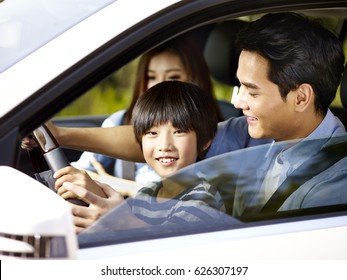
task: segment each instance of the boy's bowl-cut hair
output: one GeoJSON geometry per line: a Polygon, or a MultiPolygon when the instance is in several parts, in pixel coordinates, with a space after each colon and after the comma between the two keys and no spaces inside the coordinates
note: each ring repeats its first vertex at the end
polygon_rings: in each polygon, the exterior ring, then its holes
{"type": "Polygon", "coordinates": [[[132,119],[136,139],[141,145],[142,137],[152,127],[171,122],[174,127],[186,131],[195,131],[197,138],[197,144],[199,159],[203,159],[207,150],[206,146],[216,133],[218,120],[216,112],[213,105],[215,101],[199,87],[192,83],[177,81],[165,81],[154,86],[147,90],[138,100],[134,109],[132,119]]]}

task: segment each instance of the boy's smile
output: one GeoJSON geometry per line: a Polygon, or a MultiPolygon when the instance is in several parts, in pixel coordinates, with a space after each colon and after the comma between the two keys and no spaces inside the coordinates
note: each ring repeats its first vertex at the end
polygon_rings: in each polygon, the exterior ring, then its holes
{"type": "Polygon", "coordinates": [[[175,157],[158,157],[157,159],[161,164],[165,166],[169,166],[175,164],[175,162],[179,159],[175,157]]]}

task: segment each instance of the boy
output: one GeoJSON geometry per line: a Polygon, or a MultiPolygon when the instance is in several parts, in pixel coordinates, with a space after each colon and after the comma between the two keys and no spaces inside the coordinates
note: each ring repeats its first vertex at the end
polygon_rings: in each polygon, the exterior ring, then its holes
{"type": "MultiPolygon", "coordinates": [[[[213,106],[213,100],[196,85],[177,81],[167,81],[152,87],[141,96],[134,109],[132,120],[136,139],[141,146],[146,162],[164,179],[178,170],[204,158],[217,129],[218,118],[213,106]]],[[[189,225],[196,222],[205,223],[218,219],[220,215],[220,210],[224,211],[224,205],[220,195],[216,188],[210,185],[202,179],[196,186],[187,186],[171,180],[164,180],[150,184],[140,190],[134,198],[127,200],[133,214],[145,224],[155,225],[170,224],[189,225]]],[[[103,184],[99,184],[91,179],[86,172],[72,167],[66,167],[55,173],[57,191],[64,199],[76,195],[92,205],[93,201],[88,201],[88,197],[83,196],[89,192],[78,190],[78,185],[93,192],[101,186],[105,193],[105,202],[108,206],[104,213],[123,202],[123,198],[120,194],[103,184]]],[[[81,223],[78,217],[83,216],[83,207],[79,207],[78,213],[74,212],[77,231],[87,227],[89,223],[81,223]]],[[[90,224],[99,216],[89,217],[90,224]]]]}

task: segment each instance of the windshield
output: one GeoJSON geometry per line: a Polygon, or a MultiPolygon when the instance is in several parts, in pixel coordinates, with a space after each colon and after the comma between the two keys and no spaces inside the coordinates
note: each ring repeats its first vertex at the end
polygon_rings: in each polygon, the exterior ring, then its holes
{"type": "Polygon", "coordinates": [[[91,14],[94,13],[115,0],[62,0],[58,1],[44,0],[34,0],[30,1],[24,0],[18,0],[14,1],[6,0],[0,2],[0,73],[46,43],[91,14]]]}
{"type": "Polygon", "coordinates": [[[182,169],[169,178],[141,190],[134,196],[127,199],[125,203],[116,207],[78,236],[81,247],[104,244],[138,240],[208,231],[246,227],[252,222],[267,221],[274,218],[321,213],[341,209],[345,209],[347,200],[346,176],[347,156],[347,136],[343,135],[338,137],[317,139],[297,142],[273,143],[227,153],[204,160],[182,169]],[[167,184],[173,188],[177,187],[185,189],[182,196],[169,200],[159,200],[156,195],[147,190],[161,189],[162,184],[167,184]],[[286,171],[287,176],[284,180],[276,175],[276,165],[282,159],[284,169],[287,161],[296,163],[286,171]],[[215,193],[219,193],[224,203],[224,207],[218,206],[218,198],[214,200],[210,197],[218,197],[215,193]],[[205,195],[201,190],[202,185],[210,196],[205,195]],[[305,157],[304,161],[297,160],[305,157]],[[273,189],[274,184],[279,187],[273,189]]]}

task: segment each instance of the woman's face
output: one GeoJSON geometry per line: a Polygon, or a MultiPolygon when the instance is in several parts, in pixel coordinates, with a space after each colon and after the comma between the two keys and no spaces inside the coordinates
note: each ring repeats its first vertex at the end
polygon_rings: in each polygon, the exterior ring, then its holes
{"type": "Polygon", "coordinates": [[[152,57],[152,59],[150,60],[147,72],[147,89],[161,82],[169,80],[177,80],[185,82],[188,80],[188,75],[186,70],[181,60],[177,55],[170,52],[163,52],[152,57]]]}

